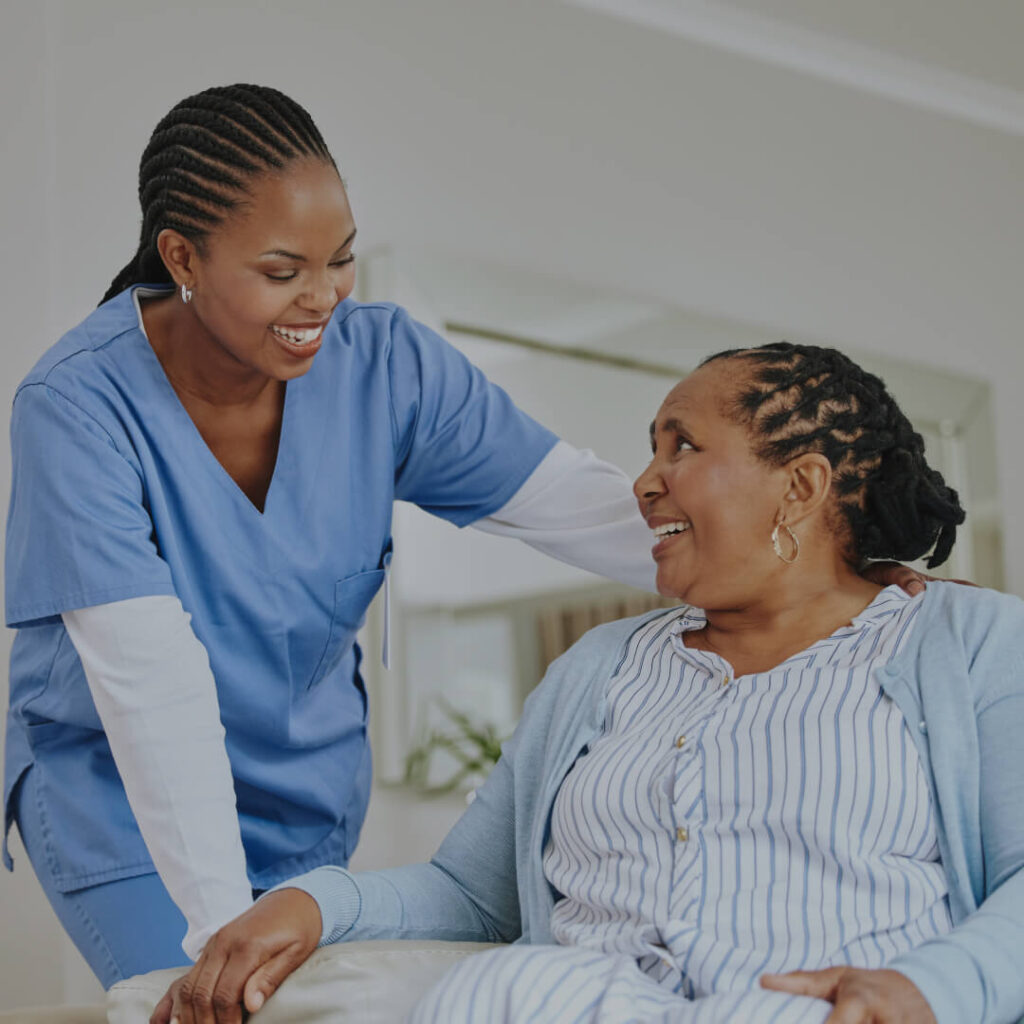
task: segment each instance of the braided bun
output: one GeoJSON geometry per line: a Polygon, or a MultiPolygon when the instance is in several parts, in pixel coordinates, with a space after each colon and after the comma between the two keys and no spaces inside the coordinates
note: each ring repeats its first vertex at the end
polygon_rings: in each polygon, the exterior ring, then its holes
{"type": "Polygon", "coordinates": [[[965,514],[956,493],[926,461],[924,443],[878,377],[866,371],[836,349],[777,342],[756,348],[722,352],[705,359],[702,365],[724,359],[741,359],[751,364],[751,378],[733,399],[730,412],[750,429],[758,457],[778,466],[807,451],[825,455],[833,469],[833,492],[848,529],[849,560],[888,558],[909,562],[931,553],[927,563],[930,568],[947,560],[965,514]]]}

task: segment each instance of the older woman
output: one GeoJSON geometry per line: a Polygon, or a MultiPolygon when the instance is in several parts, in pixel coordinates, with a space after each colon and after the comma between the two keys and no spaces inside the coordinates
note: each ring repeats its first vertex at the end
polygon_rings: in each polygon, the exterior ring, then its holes
{"type": "Polygon", "coordinates": [[[214,938],[189,976],[168,994],[154,1018],[207,1019],[196,993],[255,1008],[319,942],[391,937],[516,942],[461,962],[420,1003],[413,1018],[423,1021],[900,1021],[915,1024],[1016,1020],[1024,1011],[1024,779],[1016,751],[1024,723],[1024,608],[1016,598],[934,582],[918,597],[868,583],[856,571],[864,557],[945,560],[963,516],[955,494],[925,462],[922,442],[878,380],[833,350],[776,345],[716,355],[670,392],[651,427],[653,460],[634,488],[654,536],[659,589],[684,601],[682,607],[596,628],[550,668],[492,774],[430,864],[356,875],[324,867],[271,894],[214,938]]]}

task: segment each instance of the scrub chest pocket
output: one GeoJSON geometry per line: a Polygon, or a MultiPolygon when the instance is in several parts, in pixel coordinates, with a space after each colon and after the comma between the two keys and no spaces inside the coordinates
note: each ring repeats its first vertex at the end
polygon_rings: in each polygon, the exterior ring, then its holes
{"type": "Polygon", "coordinates": [[[347,649],[364,623],[368,606],[385,580],[386,569],[378,569],[359,573],[336,582],[334,588],[333,613],[329,632],[323,652],[306,687],[307,691],[313,689],[330,673],[337,668],[347,649]]]}
{"type": "Polygon", "coordinates": [[[355,738],[354,734],[364,735],[368,710],[367,694],[359,671],[361,652],[355,641],[356,634],[365,621],[367,607],[387,577],[387,570],[382,568],[358,573],[335,582],[332,618],[325,643],[311,675],[305,680],[295,675],[288,727],[288,741],[291,746],[318,747],[355,738]]]}

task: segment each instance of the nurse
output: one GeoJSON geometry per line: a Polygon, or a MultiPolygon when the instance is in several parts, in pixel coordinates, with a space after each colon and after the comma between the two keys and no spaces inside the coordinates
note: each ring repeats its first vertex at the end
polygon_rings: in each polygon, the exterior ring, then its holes
{"type": "Polygon", "coordinates": [[[12,417],[13,483],[7,533],[6,622],[15,629],[5,763],[5,832],[16,820],[30,860],[60,920],[105,986],[141,971],[188,963],[216,930],[251,905],[253,894],[323,864],[347,864],[364,819],[371,775],[357,631],[390,566],[392,503],[406,499],[454,523],[516,536],[577,565],[653,589],[647,535],[623,473],[563,443],[524,413],[443,340],[392,305],[353,302],[355,222],[335,162],[305,109],[272,88],[242,85],[209,89],[178,104],[158,125],[141,159],[139,189],[143,220],[138,252],[113,282],[101,306],[45,354],[16,392],[12,417]]]}
{"type": "Polygon", "coordinates": [[[5,833],[16,820],[30,860],[60,920],[105,986],[140,971],[189,962],[215,930],[250,905],[255,891],[322,864],[348,862],[364,819],[371,773],[357,631],[389,568],[393,501],[408,500],[456,524],[523,536],[556,556],[651,589],[645,534],[621,472],[565,444],[522,412],[447,343],[394,306],[353,302],[356,225],[335,164],[306,110],[274,89],[235,85],[207,90],[178,104],[158,125],[141,159],[139,189],[143,221],[139,248],[96,310],[43,357],[17,390],[12,417],[13,483],[7,533],[6,622],[15,629],[5,764],[5,833]]]}

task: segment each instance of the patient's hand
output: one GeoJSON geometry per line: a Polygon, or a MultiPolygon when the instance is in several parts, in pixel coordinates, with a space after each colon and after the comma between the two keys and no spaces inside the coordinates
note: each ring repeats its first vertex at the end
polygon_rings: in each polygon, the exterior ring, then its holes
{"type": "Polygon", "coordinates": [[[189,1024],[241,1024],[244,1008],[250,1012],[258,1010],[289,974],[305,961],[318,946],[322,928],[320,911],[313,898],[299,889],[284,889],[266,895],[243,914],[219,930],[209,941],[189,973],[173,983],[156,1008],[149,1024],[168,1024],[172,1021],[189,1024]]]}
{"type": "Polygon", "coordinates": [[[818,971],[799,971],[781,975],[764,975],[761,979],[762,987],[787,993],[814,997],[832,1002],[835,1007],[824,1024],[936,1024],[936,1019],[929,1005],[917,987],[905,976],[896,971],[884,969],[869,970],[840,966],[818,971]]]}

